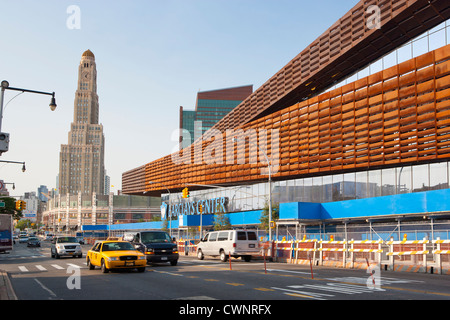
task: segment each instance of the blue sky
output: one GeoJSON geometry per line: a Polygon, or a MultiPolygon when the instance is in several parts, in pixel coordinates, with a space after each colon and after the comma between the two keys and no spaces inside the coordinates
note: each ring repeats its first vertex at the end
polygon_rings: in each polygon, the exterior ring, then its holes
{"type": "Polygon", "coordinates": [[[171,0],[97,1],[28,0],[12,1],[0,0],[0,25],[2,29],[0,60],[0,80],[9,80],[10,86],[42,91],[55,91],[58,106],[55,112],[50,112],[48,96],[25,93],[14,98],[17,92],[6,91],[2,130],[11,134],[10,150],[0,156],[0,160],[26,161],[27,171],[22,174],[20,165],[0,163],[0,179],[17,184],[15,192],[8,186],[11,195],[21,195],[25,192],[35,191],[40,184],[55,188],[59,165],[60,144],[67,144],[70,124],[73,120],[73,107],[79,61],[83,52],[89,48],[96,56],[100,113],[100,121],[103,125],[106,143],[105,166],[115,190],[121,189],[121,173],[171,153],[176,144],[170,137],[179,124],[179,106],[194,108],[196,92],[252,84],[257,89],[356,4],[357,0],[171,0]],[[72,14],[66,11],[71,4],[80,8],[80,29],[69,29],[66,23],[72,14]]]}

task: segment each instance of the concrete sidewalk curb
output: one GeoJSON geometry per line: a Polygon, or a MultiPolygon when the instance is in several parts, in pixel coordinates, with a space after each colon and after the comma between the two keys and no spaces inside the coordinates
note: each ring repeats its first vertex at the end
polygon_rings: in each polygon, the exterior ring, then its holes
{"type": "Polygon", "coordinates": [[[0,300],[18,300],[10,281],[9,277],[6,271],[0,270],[0,300]]]}

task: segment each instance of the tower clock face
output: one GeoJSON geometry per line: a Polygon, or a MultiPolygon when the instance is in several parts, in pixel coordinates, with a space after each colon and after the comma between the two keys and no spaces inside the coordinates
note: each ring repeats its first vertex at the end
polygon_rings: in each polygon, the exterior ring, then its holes
{"type": "Polygon", "coordinates": [[[91,76],[90,73],[91,72],[87,72],[87,71],[82,74],[82,79],[87,80],[89,80],[91,76]]]}

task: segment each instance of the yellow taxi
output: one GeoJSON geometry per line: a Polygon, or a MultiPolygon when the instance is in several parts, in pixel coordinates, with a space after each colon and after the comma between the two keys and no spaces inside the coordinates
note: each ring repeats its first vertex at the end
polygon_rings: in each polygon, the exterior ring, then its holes
{"type": "Polygon", "coordinates": [[[135,268],[140,272],[144,272],[145,270],[147,260],[145,254],[142,253],[134,248],[133,245],[129,242],[116,239],[109,239],[95,243],[93,247],[87,252],[86,258],[86,262],[90,270],[94,270],[96,266],[100,267],[103,273],[107,273],[112,269],[128,269],[135,268]]]}

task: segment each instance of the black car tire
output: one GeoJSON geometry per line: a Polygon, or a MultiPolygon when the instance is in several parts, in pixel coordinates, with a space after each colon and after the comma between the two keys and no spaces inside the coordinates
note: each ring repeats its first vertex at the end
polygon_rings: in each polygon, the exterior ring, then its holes
{"type": "Polygon", "coordinates": [[[200,248],[197,252],[197,257],[199,260],[203,260],[204,258],[204,256],[200,248]]]}
{"type": "Polygon", "coordinates": [[[108,273],[109,271],[109,270],[106,266],[104,259],[102,259],[101,262],[101,269],[103,273],[108,273]]]}
{"type": "Polygon", "coordinates": [[[179,260],[174,260],[170,261],[171,266],[176,266],[178,261],[179,260]]]}
{"type": "Polygon", "coordinates": [[[220,253],[220,259],[222,262],[226,262],[228,259],[228,257],[226,253],[224,253],[226,252],[222,250],[220,253]]]}
{"type": "Polygon", "coordinates": [[[95,266],[91,263],[89,258],[87,258],[87,265],[89,269],[90,270],[94,270],[95,268],[95,266]]]}

